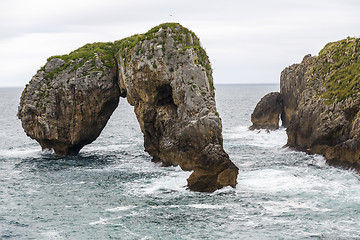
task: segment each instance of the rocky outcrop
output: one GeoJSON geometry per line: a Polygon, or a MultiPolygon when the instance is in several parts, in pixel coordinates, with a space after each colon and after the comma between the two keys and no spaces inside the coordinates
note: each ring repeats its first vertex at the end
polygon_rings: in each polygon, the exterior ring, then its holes
{"type": "Polygon", "coordinates": [[[302,94],[306,87],[307,79],[306,73],[309,67],[313,62],[315,58],[310,55],[306,55],[300,64],[294,64],[286,68],[281,72],[280,81],[280,93],[283,100],[283,108],[281,116],[282,124],[285,127],[287,127],[291,119],[291,116],[296,110],[302,94]]]}
{"type": "Polygon", "coordinates": [[[281,72],[280,81],[280,92],[275,92],[265,95],[259,102],[255,108],[251,116],[251,120],[253,124],[250,128],[250,130],[259,129],[264,129],[273,130],[279,128],[279,119],[281,119],[283,127],[288,127],[292,115],[295,111],[301,98],[302,94],[306,87],[307,81],[307,77],[306,72],[312,64],[315,58],[310,55],[306,55],[300,64],[294,64],[286,68],[281,72]]]}
{"type": "Polygon", "coordinates": [[[117,83],[116,70],[105,66],[99,56],[92,59],[86,59],[80,58],[66,62],[60,58],[55,57],[48,60],[47,64],[35,75],[25,89],[22,94],[18,111],[18,117],[22,120],[22,125],[27,135],[39,142],[43,149],[54,149],[55,153],[59,155],[76,155],[82,147],[94,141],[99,135],[106,124],[112,113],[118,105],[120,92],[117,83]]]}
{"type": "Polygon", "coordinates": [[[327,44],[320,52],[318,57],[312,57],[306,56],[301,64],[292,66],[284,70],[281,75],[281,94],[283,98],[285,116],[282,118],[286,121],[288,139],[287,146],[313,154],[323,154],[329,163],[335,165],[360,169],[360,96],[359,92],[360,88],[360,39],[348,38],[347,39],[327,44]]]}
{"type": "Polygon", "coordinates": [[[168,23],[156,27],[144,34],[137,35],[112,43],[96,43],[87,45],[67,55],[51,57],[48,62],[34,77],[24,91],[21,100],[18,115],[27,134],[38,141],[43,148],[53,148],[58,155],[76,154],[84,145],[92,142],[100,133],[118,103],[119,96],[125,97],[133,107],[143,133],[145,150],[153,157],[153,161],[160,162],[165,166],[178,165],[185,170],[193,171],[188,180],[190,190],[212,192],[225,186],[235,187],[238,169],[230,160],[223,148],[221,120],[216,109],[211,66],[207,55],[195,34],[178,24],[168,23]]]}
{"type": "Polygon", "coordinates": [[[325,48],[320,51],[319,56],[315,58],[311,66],[306,73],[307,82],[306,87],[298,104],[297,110],[293,114],[289,125],[287,129],[288,141],[287,145],[296,149],[306,151],[313,154],[320,154],[324,155],[329,163],[341,166],[359,168],[360,164],[360,115],[359,111],[360,107],[360,97],[359,93],[360,85],[360,39],[349,38],[340,41],[328,44],[325,48]]]}
{"type": "Polygon", "coordinates": [[[180,165],[183,170],[194,170],[189,179],[189,188],[200,191],[213,191],[226,185],[235,186],[236,182],[237,169],[222,148],[222,133],[221,121],[216,110],[215,97],[213,85],[212,72],[207,55],[200,45],[199,39],[190,31],[180,26],[172,28],[161,28],[154,30],[150,40],[146,40],[137,44],[132,51],[130,61],[119,53],[120,85],[127,89],[127,100],[133,106],[142,131],[144,135],[145,150],[152,156],[154,161],[161,162],[165,165],[180,165]],[[144,54],[135,54],[142,51],[144,54]]]}
{"type": "Polygon", "coordinates": [[[281,94],[278,92],[271,92],[263,97],[256,106],[251,116],[251,120],[253,124],[250,128],[252,130],[259,129],[263,129],[274,130],[279,128],[279,117],[283,110],[283,102],[281,94]]]}

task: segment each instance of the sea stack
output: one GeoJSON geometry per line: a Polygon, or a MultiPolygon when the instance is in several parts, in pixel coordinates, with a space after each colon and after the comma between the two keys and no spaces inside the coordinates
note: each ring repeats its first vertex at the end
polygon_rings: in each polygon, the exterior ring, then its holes
{"type": "Polygon", "coordinates": [[[287,68],[281,73],[280,94],[283,100],[282,120],[287,128],[287,133],[288,137],[287,146],[313,154],[320,154],[324,156],[329,164],[345,167],[360,169],[360,57],[360,38],[348,38],[343,40],[327,44],[320,52],[318,56],[314,57],[307,55],[300,64],[293,65],[287,68]]]}
{"type": "Polygon", "coordinates": [[[188,180],[188,187],[195,191],[212,192],[225,186],[235,187],[238,169],[231,161],[223,148],[221,119],[216,109],[214,86],[210,61],[197,36],[191,31],[176,23],[166,23],[155,27],[146,33],[135,35],[116,42],[88,44],[66,55],[51,57],[26,86],[21,97],[18,116],[27,135],[39,142],[43,149],[53,149],[57,155],[73,155],[78,153],[84,145],[91,143],[98,137],[119,102],[119,97],[126,97],[128,102],[132,105],[144,136],[145,151],[150,154],[155,162],[161,162],[164,166],[179,165],[183,170],[193,171],[188,180]]]}
{"type": "Polygon", "coordinates": [[[259,102],[256,106],[251,116],[251,120],[253,124],[250,128],[251,130],[260,129],[274,130],[279,128],[279,117],[283,110],[283,102],[281,94],[278,92],[271,92],[264,96],[259,102]]]}

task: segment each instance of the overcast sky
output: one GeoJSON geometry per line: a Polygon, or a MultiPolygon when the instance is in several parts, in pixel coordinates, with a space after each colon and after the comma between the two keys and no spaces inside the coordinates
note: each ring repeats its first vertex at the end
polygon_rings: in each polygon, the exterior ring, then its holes
{"type": "Polygon", "coordinates": [[[281,70],[287,66],[301,61],[305,54],[317,55],[320,49],[328,42],[344,39],[348,36],[360,37],[360,0],[354,0],[213,0],[147,0],[59,0],[0,0],[0,86],[23,86],[28,83],[39,68],[45,64],[48,57],[67,53],[80,47],[87,43],[118,40],[137,33],[144,33],[154,26],[164,22],[178,22],[196,33],[200,39],[210,58],[214,72],[215,83],[278,83],[281,70]]]}

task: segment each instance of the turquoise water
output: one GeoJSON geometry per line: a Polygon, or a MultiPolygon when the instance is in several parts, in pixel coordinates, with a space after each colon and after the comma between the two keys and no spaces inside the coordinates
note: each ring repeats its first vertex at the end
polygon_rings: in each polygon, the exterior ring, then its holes
{"type": "Polygon", "coordinates": [[[186,178],[191,174],[176,167],[163,168],[151,162],[151,158],[143,150],[143,139],[132,108],[123,99],[99,138],[92,144],[84,148],[77,157],[57,157],[51,152],[41,152],[39,145],[26,136],[16,115],[21,89],[0,89],[0,239],[360,239],[360,178],[357,173],[327,166],[323,158],[316,155],[311,156],[281,147],[287,142],[284,128],[267,134],[265,131],[249,131],[251,113],[259,99],[268,92],[279,90],[279,85],[217,85],[216,90],[217,107],[223,122],[224,147],[232,160],[240,168],[237,189],[225,188],[212,194],[191,192],[185,188],[186,178]]]}

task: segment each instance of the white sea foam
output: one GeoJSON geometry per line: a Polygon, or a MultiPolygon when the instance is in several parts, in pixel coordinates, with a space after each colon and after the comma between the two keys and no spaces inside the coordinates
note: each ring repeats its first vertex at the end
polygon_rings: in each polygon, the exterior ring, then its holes
{"type": "Polygon", "coordinates": [[[42,153],[41,149],[37,148],[23,149],[16,149],[4,150],[0,150],[0,157],[13,158],[20,158],[31,157],[40,156],[42,153]]]}
{"type": "Polygon", "coordinates": [[[315,203],[305,202],[307,203],[296,201],[291,200],[287,200],[285,201],[270,201],[262,203],[262,205],[266,210],[267,211],[272,213],[273,214],[279,214],[291,212],[305,211],[318,212],[327,212],[332,210],[328,208],[321,208],[317,207],[315,203]]]}
{"type": "MultiPolygon", "coordinates": [[[[158,239],[166,233],[169,239],[197,239],[207,236],[220,236],[224,239],[306,239],[310,238],[333,239],[355,239],[359,238],[358,207],[360,203],[360,176],[355,172],[329,167],[322,156],[310,155],[280,148],[286,143],[285,129],[269,132],[248,130],[250,115],[258,99],[254,99],[252,91],[258,91],[259,87],[219,87],[218,103],[224,126],[224,142],[227,151],[239,168],[238,183],[236,189],[228,187],[209,194],[187,191],[185,185],[190,172],[183,172],[179,167],[162,168],[153,163],[143,150],[143,140],[132,108],[130,117],[120,108],[115,112],[97,141],[82,150],[79,158],[71,158],[58,164],[46,161],[53,158],[42,152],[37,144],[31,140],[27,139],[20,126],[18,130],[7,130],[17,139],[15,144],[5,138],[0,155],[0,194],[3,200],[0,204],[0,226],[4,225],[4,229],[13,229],[16,239],[84,239],[113,237],[133,239],[158,239]],[[92,164],[98,157],[101,162],[108,159],[112,164],[92,164]],[[239,97],[245,94],[253,101],[251,108],[248,102],[239,97]],[[87,155],[91,157],[87,166],[87,155]],[[139,133],[134,137],[133,130],[139,133]],[[51,168],[44,168],[48,163],[51,168]],[[227,214],[220,214],[224,209],[227,214]],[[226,90],[234,90],[234,94],[226,90]]],[[[256,93],[260,99],[270,88],[263,88],[264,94],[256,93]]],[[[10,107],[15,111],[19,97],[10,107]]],[[[13,120],[5,119],[7,123],[13,120]]]]}
{"type": "Polygon", "coordinates": [[[243,142],[247,144],[247,145],[263,147],[268,148],[281,147],[285,145],[287,141],[287,137],[286,133],[285,128],[281,128],[277,130],[273,131],[259,130],[255,130],[253,131],[249,130],[247,126],[239,126],[232,129],[228,132],[224,132],[224,139],[232,139],[239,140],[239,142],[243,142]]]}
{"type": "Polygon", "coordinates": [[[146,236],[142,237],[141,240],[153,239],[151,238],[153,237],[146,236]]]}
{"type": "Polygon", "coordinates": [[[117,216],[119,217],[111,218],[102,218],[100,217],[98,221],[90,222],[89,225],[114,225],[113,222],[113,221],[117,221],[117,220],[122,218],[122,216],[117,216]]]}
{"type": "Polygon", "coordinates": [[[65,238],[61,236],[58,232],[54,231],[45,231],[47,232],[43,232],[42,234],[45,238],[46,239],[65,239],[65,238]]]}
{"type": "Polygon", "coordinates": [[[94,183],[92,182],[87,182],[82,181],[78,182],[73,182],[57,183],[53,183],[49,185],[56,186],[58,186],[71,185],[69,186],[74,185],[80,185],[94,183]]]}
{"type": "Polygon", "coordinates": [[[135,208],[135,206],[120,206],[118,207],[106,209],[106,211],[111,212],[117,212],[129,210],[135,208]]]}
{"type": "Polygon", "coordinates": [[[200,209],[222,209],[226,207],[222,205],[218,205],[204,204],[192,204],[187,206],[200,209]]]}
{"type": "Polygon", "coordinates": [[[119,151],[123,149],[127,149],[138,146],[138,144],[136,143],[130,143],[128,144],[118,144],[110,145],[112,144],[100,145],[96,144],[90,145],[85,146],[82,150],[82,153],[94,152],[101,151],[105,151],[109,152],[114,151],[119,151]]]}
{"type": "Polygon", "coordinates": [[[302,176],[298,176],[291,171],[291,169],[278,170],[274,169],[262,169],[243,173],[239,176],[238,181],[239,187],[245,187],[254,191],[269,192],[291,191],[295,191],[312,189],[320,184],[317,182],[313,182],[311,178],[303,178],[302,176]]]}
{"type": "Polygon", "coordinates": [[[309,164],[309,165],[313,165],[321,168],[328,167],[328,165],[327,165],[325,157],[321,155],[313,155],[313,156],[310,163],[309,164]]]}
{"type": "Polygon", "coordinates": [[[160,178],[154,179],[148,184],[146,184],[143,190],[146,194],[151,194],[159,192],[174,191],[185,191],[185,187],[187,183],[186,179],[188,178],[191,173],[192,172],[188,172],[182,171],[180,167],[175,167],[174,169],[173,167],[171,172],[167,172],[170,170],[168,169],[163,169],[164,173],[166,171],[168,175],[160,178]]]}
{"type": "Polygon", "coordinates": [[[98,221],[95,221],[88,224],[91,225],[97,225],[102,224],[100,225],[106,224],[107,219],[102,218],[100,217],[98,221]]]}

